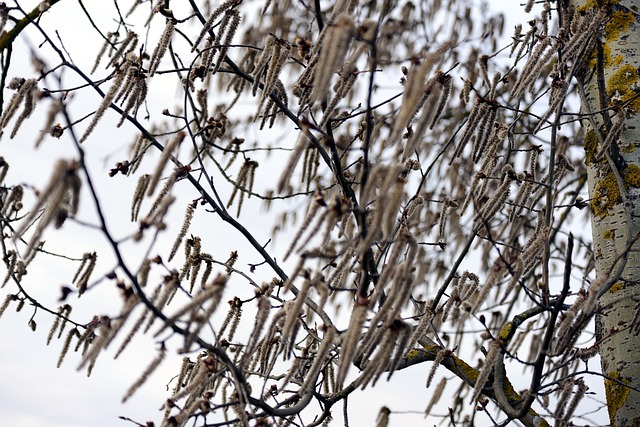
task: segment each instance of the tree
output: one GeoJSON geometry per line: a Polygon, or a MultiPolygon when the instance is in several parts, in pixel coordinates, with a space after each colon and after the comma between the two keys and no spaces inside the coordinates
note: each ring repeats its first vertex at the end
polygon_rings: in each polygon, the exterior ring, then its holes
{"type": "Polygon", "coordinates": [[[604,27],[598,35],[604,40],[595,42],[593,57],[589,67],[578,72],[577,76],[586,130],[584,139],[585,153],[591,202],[592,223],[597,278],[591,285],[598,302],[596,313],[596,335],[605,381],[607,403],[611,425],[634,425],[640,422],[640,396],[637,391],[640,363],[638,348],[638,308],[635,300],[638,278],[637,244],[639,227],[637,211],[640,159],[634,152],[638,139],[638,112],[640,105],[637,82],[640,65],[635,49],[627,50],[627,43],[637,44],[638,2],[612,2],[597,5],[577,2],[577,6],[603,17],[604,27]]]}
{"type": "MultiPolygon", "coordinates": [[[[202,2],[138,1],[95,5],[78,4],[97,44],[95,62],[88,66],[62,30],[69,4],[53,0],[26,10],[23,1],[0,5],[3,99],[0,120],[5,147],[29,132],[23,122],[36,123],[37,106],[48,105],[43,130],[34,137],[35,151],[60,143],[48,182],[38,185],[9,174],[31,168],[25,158],[0,160],[0,205],[6,296],[0,312],[32,306],[28,327],[53,321],[47,340],[60,339],[58,366],[74,357],[80,370],[100,369],[99,355],[127,356],[127,346],[147,333],[156,343],[147,347],[149,364],[123,393],[128,401],[163,362],[184,355],[171,380],[162,418],[131,421],[177,425],[322,425],[341,416],[335,405],[342,402],[347,425],[348,397],[381,384],[401,370],[410,369],[430,388],[415,405],[439,421],[456,425],[508,425],[513,419],[528,427],[598,421],[605,410],[612,426],[638,425],[640,383],[638,337],[636,201],[640,184],[640,160],[635,154],[638,124],[638,0],[528,2],[524,7],[533,19],[517,27],[510,41],[503,42],[504,17],[464,2],[359,1],[202,2]],[[54,258],[72,267],[61,280],[57,308],[40,299],[32,273],[54,258]],[[131,151],[105,169],[90,158],[101,136],[117,140],[134,132],[131,151]],[[99,243],[86,239],[87,251],[56,245],[56,238],[78,229],[98,232],[108,251],[98,251],[99,243]],[[121,297],[120,308],[109,302],[94,308],[94,319],[78,318],[72,309],[104,289],[121,297]],[[122,195],[108,198],[107,181],[133,195],[130,213],[122,208],[122,195]],[[169,87],[178,91],[174,105],[158,105],[156,95],[169,87]],[[14,75],[19,54],[32,57],[30,74],[14,75]],[[600,355],[602,372],[590,370],[587,361],[600,355]],[[220,241],[219,229],[233,230],[231,241],[220,241]],[[605,397],[588,391],[603,380],[605,397]],[[438,401],[447,385],[452,401],[438,401]],[[591,220],[594,240],[581,226],[591,220]]],[[[392,410],[382,407],[377,424],[387,425],[392,410]]]]}

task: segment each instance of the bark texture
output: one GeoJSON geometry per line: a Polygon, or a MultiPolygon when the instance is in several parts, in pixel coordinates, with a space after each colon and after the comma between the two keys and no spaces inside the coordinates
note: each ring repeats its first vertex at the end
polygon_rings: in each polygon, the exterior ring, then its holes
{"type": "Polygon", "coordinates": [[[597,276],[591,287],[590,294],[598,297],[596,320],[596,335],[605,382],[607,405],[612,426],[636,426],[640,424],[640,366],[640,349],[639,326],[637,316],[640,298],[640,166],[640,86],[638,81],[640,72],[640,0],[572,0],[571,5],[584,12],[594,9],[606,15],[593,50],[586,65],[577,76],[584,90],[582,108],[585,136],[584,140],[590,197],[590,206],[597,276]],[[609,135],[616,136],[608,147],[602,148],[609,135]]]}

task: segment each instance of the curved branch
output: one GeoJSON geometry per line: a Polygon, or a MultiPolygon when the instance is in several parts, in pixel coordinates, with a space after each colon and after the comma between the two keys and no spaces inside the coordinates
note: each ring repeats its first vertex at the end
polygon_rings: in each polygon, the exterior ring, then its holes
{"type": "MultiPolygon", "coordinates": [[[[10,31],[4,33],[0,38],[0,52],[5,50],[9,48],[21,32],[31,23],[43,13],[39,6],[36,6],[31,12],[25,15],[25,17],[18,21],[10,31]]],[[[59,2],[61,0],[49,0],[48,2],[50,7],[59,2]]]]}

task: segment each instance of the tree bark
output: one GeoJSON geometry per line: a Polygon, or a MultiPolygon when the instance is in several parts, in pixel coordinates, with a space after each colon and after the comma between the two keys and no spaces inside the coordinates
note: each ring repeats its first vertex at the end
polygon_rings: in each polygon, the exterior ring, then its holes
{"type": "Polygon", "coordinates": [[[590,294],[598,296],[596,312],[596,336],[605,382],[606,397],[611,426],[636,426],[640,424],[640,348],[638,313],[640,295],[640,176],[640,86],[638,82],[640,71],[640,0],[571,0],[571,5],[585,12],[594,9],[607,15],[596,37],[595,47],[586,64],[577,76],[583,93],[582,100],[585,157],[588,173],[591,218],[597,278],[591,285],[590,294]],[[608,147],[602,148],[609,135],[615,136],[617,128],[621,132],[608,147]]]}

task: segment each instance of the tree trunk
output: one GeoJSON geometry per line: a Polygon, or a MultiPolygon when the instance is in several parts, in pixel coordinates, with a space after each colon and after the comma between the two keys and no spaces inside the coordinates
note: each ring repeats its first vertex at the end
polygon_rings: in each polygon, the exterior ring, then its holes
{"type": "Polygon", "coordinates": [[[640,325],[637,317],[640,296],[640,169],[640,86],[638,82],[640,70],[640,0],[572,0],[571,5],[586,12],[592,9],[605,14],[604,25],[600,28],[595,47],[585,68],[578,72],[578,80],[583,88],[582,109],[585,134],[584,143],[588,173],[589,194],[597,278],[591,285],[591,293],[597,290],[596,338],[605,382],[607,404],[611,426],[636,426],[640,424],[640,366],[640,340],[638,336],[640,325]],[[607,135],[616,136],[620,132],[607,148],[607,135]]]}

